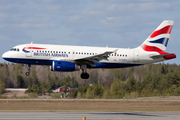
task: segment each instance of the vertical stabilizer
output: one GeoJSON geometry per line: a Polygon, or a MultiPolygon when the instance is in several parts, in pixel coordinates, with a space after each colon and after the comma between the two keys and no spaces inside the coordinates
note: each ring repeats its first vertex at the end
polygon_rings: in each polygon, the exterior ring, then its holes
{"type": "Polygon", "coordinates": [[[168,43],[171,32],[173,25],[174,21],[172,21],[166,20],[162,22],[149,37],[145,40],[141,46],[145,51],[153,52],[154,51],[156,52],[165,51],[168,43]]]}

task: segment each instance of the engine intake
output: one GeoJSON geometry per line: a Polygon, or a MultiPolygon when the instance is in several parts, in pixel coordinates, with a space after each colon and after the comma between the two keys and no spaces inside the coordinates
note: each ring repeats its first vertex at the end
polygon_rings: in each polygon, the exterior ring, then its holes
{"type": "Polygon", "coordinates": [[[79,71],[80,70],[80,66],[74,63],[66,61],[53,61],[52,66],[50,66],[51,71],[63,71],[68,72],[75,71],[79,71]]]}

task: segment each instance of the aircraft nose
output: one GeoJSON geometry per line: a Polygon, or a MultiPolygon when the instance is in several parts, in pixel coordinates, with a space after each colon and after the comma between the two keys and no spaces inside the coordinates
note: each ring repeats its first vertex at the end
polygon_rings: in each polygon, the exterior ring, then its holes
{"type": "Polygon", "coordinates": [[[13,62],[17,62],[17,59],[13,58],[12,52],[10,51],[6,51],[8,52],[5,52],[2,56],[3,59],[7,61],[13,62]]]}
{"type": "Polygon", "coordinates": [[[3,60],[4,59],[8,57],[8,53],[6,51],[2,56],[3,60]]]}
{"type": "Polygon", "coordinates": [[[5,56],[5,52],[2,56],[3,59],[5,56]]]}

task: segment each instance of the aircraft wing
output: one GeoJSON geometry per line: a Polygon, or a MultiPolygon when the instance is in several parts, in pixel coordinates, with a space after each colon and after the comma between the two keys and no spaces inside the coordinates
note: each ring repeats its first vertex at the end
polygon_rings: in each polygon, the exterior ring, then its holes
{"type": "Polygon", "coordinates": [[[78,64],[87,64],[93,66],[95,62],[98,62],[102,60],[109,60],[107,59],[109,56],[109,54],[114,53],[119,49],[117,49],[113,51],[108,51],[94,55],[84,57],[71,59],[74,61],[78,64]]]}

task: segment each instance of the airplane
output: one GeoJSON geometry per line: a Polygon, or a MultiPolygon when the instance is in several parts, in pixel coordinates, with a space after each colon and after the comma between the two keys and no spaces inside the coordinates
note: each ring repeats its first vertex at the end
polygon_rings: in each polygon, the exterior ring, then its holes
{"type": "Polygon", "coordinates": [[[25,75],[30,76],[30,69],[31,65],[46,65],[50,66],[51,71],[69,72],[82,70],[81,77],[83,79],[89,79],[89,74],[87,73],[87,69],[104,68],[120,68],[136,66],[152,63],[168,60],[176,58],[176,54],[172,53],[165,52],[169,39],[173,25],[174,21],[164,20],[153,32],[139,47],[131,49],[127,48],[128,49],[120,48],[111,48],[107,46],[105,47],[97,47],[77,46],[59,45],[37,44],[32,43],[30,44],[26,44],[18,45],[14,47],[9,51],[5,52],[2,56],[5,60],[16,63],[27,64],[28,66],[28,70],[25,75]]]}

